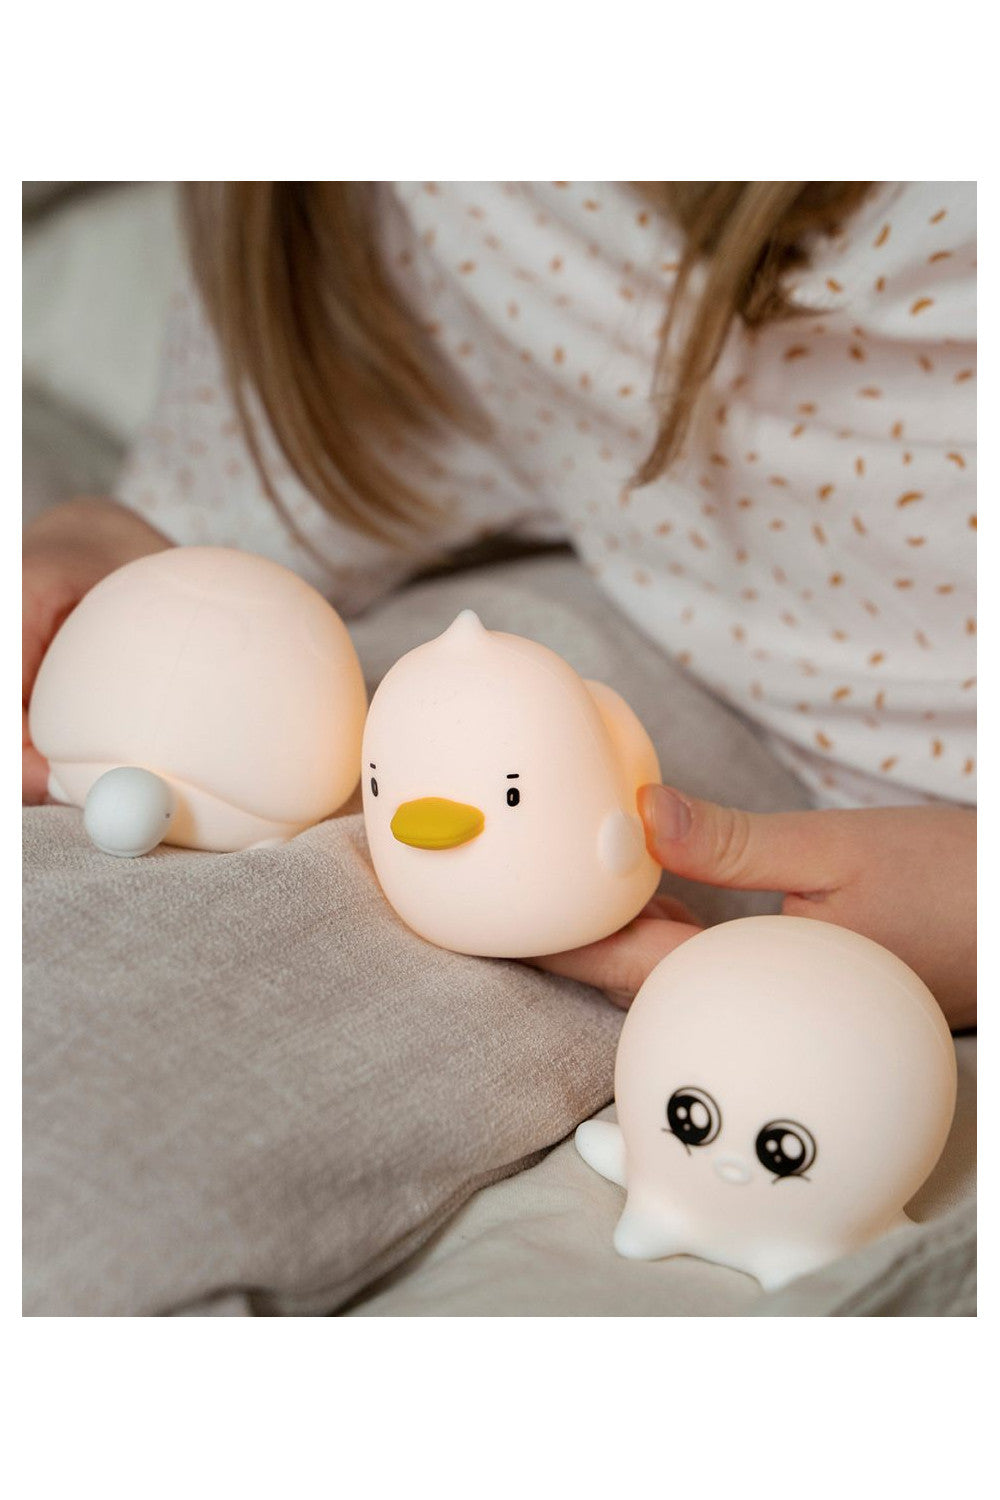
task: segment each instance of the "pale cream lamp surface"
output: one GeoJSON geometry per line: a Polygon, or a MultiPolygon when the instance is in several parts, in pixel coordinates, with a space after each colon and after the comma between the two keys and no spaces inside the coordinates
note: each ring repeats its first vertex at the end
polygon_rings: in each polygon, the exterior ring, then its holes
{"type": "Polygon", "coordinates": [[[685,1253],[749,1273],[770,1290],[910,1223],[903,1210],[934,1168],[949,1135],[956,1095],[956,1053],[944,1016],[924,983],[898,958],[863,936],[819,920],[765,915],[721,924],[686,941],[655,968],[637,994],[623,1027],[616,1060],[615,1094],[618,1123],[590,1120],[576,1131],[577,1148],[590,1166],[628,1191],[613,1242],[622,1256],[651,1260],[685,1253]]]}
{"type": "Polygon", "coordinates": [[[49,793],[56,800],[84,807],[87,830],[100,849],[116,855],[141,855],[161,842],[222,853],[286,839],[337,811],[357,785],[366,696],[360,665],[347,629],[333,608],[295,573],[262,557],[224,548],[181,547],[138,559],[111,574],[86,595],[58,632],[39,670],[29,710],[32,741],[50,763],[49,793]]]}
{"type": "Polygon", "coordinates": [[[660,779],[657,758],[648,736],[630,707],[610,687],[582,679],[567,662],[543,645],[518,636],[487,630],[472,611],[464,611],[443,635],[411,651],[394,665],[374,695],[364,734],[362,775],[366,831],[375,870],[389,903],[414,931],[441,947],[479,956],[524,957],[565,950],[606,936],[635,917],[656,889],[661,871],[647,853],[635,796],[640,785],[660,779]]]}

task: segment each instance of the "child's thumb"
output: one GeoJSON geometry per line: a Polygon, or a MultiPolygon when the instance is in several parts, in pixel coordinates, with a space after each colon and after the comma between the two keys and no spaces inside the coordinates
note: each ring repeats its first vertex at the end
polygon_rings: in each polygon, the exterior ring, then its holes
{"type": "Polygon", "coordinates": [[[836,815],[810,812],[800,813],[755,814],[687,797],[668,787],[647,784],[638,792],[638,807],[645,827],[647,846],[652,857],[670,871],[690,879],[717,886],[802,893],[830,889],[836,884],[837,828],[828,820],[836,815]]]}

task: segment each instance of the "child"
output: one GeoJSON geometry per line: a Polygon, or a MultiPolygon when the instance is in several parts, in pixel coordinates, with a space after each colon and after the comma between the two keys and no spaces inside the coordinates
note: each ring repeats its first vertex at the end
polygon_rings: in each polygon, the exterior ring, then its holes
{"type": "MultiPolygon", "coordinates": [[[[650,787],[639,798],[651,851],[669,871],[712,884],[787,892],[784,909],[847,925],[884,943],[922,974],[956,1026],[975,1022],[974,614],[975,546],[975,188],[968,183],[446,184],[235,183],[192,185],[186,197],[196,283],[176,298],[160,407],[121,479],[119,501],[79,500],[45,514],[25,535],[24,703],[52,632],[86,590],[121,562],[172,543],[235,544],[292,565],[350,614],[453,548],[495,533],[570,541],[599,586],[666,652],[756,724],[773,751],[809,785],[822,811],[756,817],[650,787]]],[[[653,964],[693,930],[689,914],[660,901],[620,935],[545,963],[628,1000],[653,964]]],[[[24,800],[44,796],[46,765],[24,738],[24,800]]]]}

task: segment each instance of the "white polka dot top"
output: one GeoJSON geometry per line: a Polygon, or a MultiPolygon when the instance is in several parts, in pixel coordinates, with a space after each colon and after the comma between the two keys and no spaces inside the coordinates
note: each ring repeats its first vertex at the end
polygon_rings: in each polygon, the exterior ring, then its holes
{"type": "Polygon", "coordinates": [[[657,424],[648,397],[660,333],[679,254],[678,232],[624,184],[438,184],[395,185],[388,191],[384,250],[399,281],[493,423],[488,442],[457,437],[428,451],[405,450],[399,462],[443,508],[444,521],[414,554],[360,536],[327,516],[265,440],[278,492],[310,546],[304,548],[265,496],[234,421],[213,339],[190,288],[175,298],[160,405],[125,469],[118,495],[177,542],[239,545],[287,562],[351,614],[448,549],[500,531],[570,541],[592,576],[633,622],[705,685],[751,719],[826,806],[975,800],[975,186],[961,183],[884,183],[872,192],[835,240],[821,239],[788,291],[802,315],[756,332],[734,328],[682,458],[659,481],[635,491],[626,483],[651,447],[657,424]]]}

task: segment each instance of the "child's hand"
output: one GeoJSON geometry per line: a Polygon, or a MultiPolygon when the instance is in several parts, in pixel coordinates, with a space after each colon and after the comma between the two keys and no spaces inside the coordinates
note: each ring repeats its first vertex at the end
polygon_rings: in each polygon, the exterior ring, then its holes
{"type": "Polygon", "coordinates": [[[36,805],[45,799],[48,776],[48,764],[31,743],[28,724],[28,706],[38,669],[56,631],[84,594],[112,570],[135,558],[163,549],[169,544],[163,536],[127,509],[105,499],[80,499],[44,512],[24,533],[22,591],[22,802],[36,805]]]}
{"type": "MultiPolygon", "coordinates": [[[[639,804],[651,856],[667,869],[686,878],[717,886],[786,892],[782,912],[836,923],[874,939],[909,964],[932,990],[953,1028],[976,1024],[976,821],[974,810],[943,806],[757,815],[690,799],[669,788],[649,786],[640,789],[639,804]]],[[[618,1004],[627,1005],[655,963],[698,930],[696,920],[677,903],[657,899],[623,931],[587,947],[537,960],[541,967],[603,987],[618,1004]]]]}

